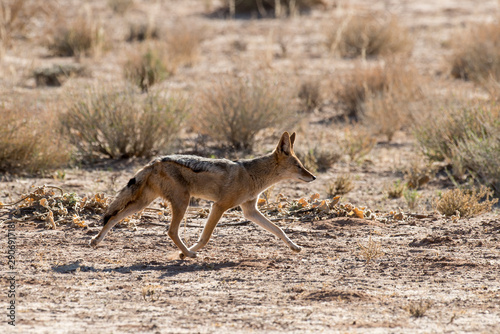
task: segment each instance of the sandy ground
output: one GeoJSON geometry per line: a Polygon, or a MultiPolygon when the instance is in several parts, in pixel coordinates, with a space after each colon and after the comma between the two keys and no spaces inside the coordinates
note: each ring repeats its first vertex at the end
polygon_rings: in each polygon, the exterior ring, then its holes
{"type": "MultiPolygon", "coordinates": [[[[292,198],[306,197],[318,192],[324,199],[326,184],[339,174],[349,172],[353,177],[354,189],[341,200],[383,213],[400,208],[407,214],[404,220],[383,222],[351,218],[285,220],[277,222],[294,241],[304,248],[300,254],[292,253],[280,240],[243,219],[238,210],[224,217],[207,247],[200,251],[197,259],[177,260],[171,258],[176,249],[165,232],[169,219],[146,214],[134,230],[129,225],[116,228],[97,249],[91,249],[87,243],[99,230],[97,219],[90,219],[87,230],[64,224],[53,231],[38,222],[19,223],[12,232],[16,239],[15,268],[10,270],[6,256],[0,257],[0,303],[2,311],[0,333],[271,333],[276,332],[317,333],[500,333],[500,220],[498,207],[491,213],[475,218],[452,221],[433,212],[433,201],[439,192],[452,185],[440,174],[420,191],[421,199],[415,210],[409,210],[404,199],[388,199],[385,186],[403,177],[403,170],[416,155],[417,150],[410,136],[399,132],[392,143],[379,142],[363,163],[339,162],[310,185],[293,182],[278,184],[272,194],[282,193],[292,198]],[[11,275],[16,277],[16,328],[8,324],[8,289],[11,275]],[[365,247],[379,249],[378,256],[368,261],[365,247]],[[420,309],[422,317],[414,316],[420,309]]],[[[190,92],[197,85],[208,85],[215,75],[243,71],[271,70],[298,78],[328,78],[344,73],[361,63],[336,58],[326,54],[323,46],[324,32],[343,11],[371,8],[396,14],[415,36],[415,46],[411,58],[421,73],[433,77],[436,89],[452,94],[479,94],[471,83],[450,80],[445,60],[451,51],[444,45],[452,35],[472,22],[495,21],[499,10],[497,1],[381,1],[374,5],[369,1],[337,1],[326,9],[288,20],[219,20],[205,16],[206,8],[193,1],[169,1],[160,8],[166,26],[180,22],[206,31],[198,62],[193,67],[180,69],[176,75],[160,85],[165,88],[190,92]],[[246,45],[245,50],[235,54],[233,43],[237,39],[246,45]],[[279,43],[287,43],[286,57],[279,43]]],[[[33,79],[22,75],[32,68],[61,60],[45,57],[45,48],[22,44],[5,55],[1,68],[2,96],[8,99],[17,94],[42,98],[90,82],[110,82],[121,77],[121,55],[118,51],[88,62],[92,77],[71,79],[60,89],[34,89],[33,79]]],[[[0,201],[7,203],[30,191],[30,186],[53,184],[81,196],[102,192],[112,196],[145,161],[128,161],[94,167],[64,170],[65,179],[1,176],[0,201]]],[[[334,125],[325,121],[332,106],[328,106],[299,125],[297,147],[305,149],[313,143],[326,144],[334,125]]],[[[182,236],[189,245],[196,241],[204,220],[189,214],[187,221],[189,226],[181,229],[182,236]]],[[[8,225],[0,228],[0,249],[3,255],[8,252],[8,225]]],[[[116,23],[113,39],[123,38],[124,26],[116,23]]],[[[0,223],[8,219],[9,209],[0,209],[0,223]]],[[[273,143],[266,143],[256,151],[265,151],[273,143]]],[[[140,9],[148,8],[148,2],[141,2],[140,9]]],[[[115,18],[108,17],[107,23],[113,26],[115,18]]],[[[200,206],[206,208],[209,204],[201,201],[200,206]]]]}

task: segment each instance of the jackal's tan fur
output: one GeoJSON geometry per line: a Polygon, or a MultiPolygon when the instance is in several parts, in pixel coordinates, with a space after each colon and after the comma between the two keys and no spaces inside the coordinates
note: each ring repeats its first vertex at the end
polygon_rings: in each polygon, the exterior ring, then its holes
{"type": "Polygon", "coordinates": [[[103,216],[104,226],[98,235],[91,239],[90,245],[95,247],[100,243],[110,229],[125,217],[143,209],[155,199],[160,196],[171,202],[172,216],[168,234],[180,250],[180,257],[195,257],[197,251],[207,244],[216,225],[224,212],[233,207],[240,205],[245,217],[282,239],[296,253],[302,249],[291,241],[280,228],[263,216],[257,209],[257,200],[260,193],[277,182],[287,179],[297,179],[307,182],[313,181],[316,177],[306,170],[294,153],[293,148],[295,133],[290,136],[288,132],[284,132],[276,148],[272,153],[258,158],[233,162],[225,159],[210,159],[186,155],[175,155],[157,158],[140,170],[117,195],[103,216]],[[213,201],[212,207],[207,222],[197,243],[188,249],[178,235],[178,229],[192,196],[213,201]]]}

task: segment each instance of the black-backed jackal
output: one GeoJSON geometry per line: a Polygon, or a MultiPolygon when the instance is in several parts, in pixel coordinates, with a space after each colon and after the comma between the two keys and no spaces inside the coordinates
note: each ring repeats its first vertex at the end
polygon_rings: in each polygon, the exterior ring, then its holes
{"type": "Polygon", "coordinates": [[[294,154],[293,148],[295,133],[290,136],[288,132],[284,132],[275,150],[270,154],[253,159],[234,161],[223,159],[211,159],[187,155],[174,155],[157,158],[140,170],[117,195],[103,216],[104,227],[90,242],[90,246],[97,246],[103,239],[109,230],[122,219],[143,209],[155,199],[160,196],[171,203],[172,217],[168,234],[180,250],[180,258],[196,256],[196,252],[207,244],[215,227],[225,211],[236,206],[241,206],[244,216],[283,240],[293,251],[298,252],[302,249],[291,241],[280,228],[270,221],[257,210],[257,201],[260,193],[277,182],[287,179],[296,179],[308,182],[314,181],[316,177],[309,172],[294,154]],[[178,229],[192,196],[213,201],[208,219],[200,237],[192,247],[188,248],[178,236],[178,229]]]}

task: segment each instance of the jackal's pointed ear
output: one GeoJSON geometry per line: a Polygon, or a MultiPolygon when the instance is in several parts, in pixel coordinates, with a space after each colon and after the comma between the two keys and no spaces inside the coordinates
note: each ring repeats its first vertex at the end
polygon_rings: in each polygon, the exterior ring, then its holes
{"type": "Polygon", "coordinates": [[[291,146],[293,149],[294,141],[295,143],[296,134],[294,131],[290,137],[291,146]]]}
{"type": "Polygon", "coordinates": [[[291,153],[292,148],[292,144],[291,142],[289,133],[285,131],[282,135],[277,147],[276,148],[276,152],[288,155],[291,153]]]}

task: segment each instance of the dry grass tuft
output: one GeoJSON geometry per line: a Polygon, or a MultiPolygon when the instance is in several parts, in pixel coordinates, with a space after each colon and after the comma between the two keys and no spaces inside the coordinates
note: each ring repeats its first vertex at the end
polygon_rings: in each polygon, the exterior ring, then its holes
{"type": "Polygon", "coordinates": [[[418,303],[416,302],[409,303],[404,309],[408,311],[412,317],[419,318],[423,317],[428,310],[429,310],[432,305],[431,302],[425,301],[419,301],[418,303]]]}
{"type": "Polygon", "coordinates": [[[478,190],[474,189],[473,190],[455,189],[444,192],[439,200],[437,200],[436,209],[441,213],[447,216],[453,216],[459,214],[459,217],[472,217],[491,211],[493,206],[498,202],[498,198],[489,199],[493,196],[493,192],[485,186],[481,186],[478,190]]]}
{"type": "Polygon", "coordinates": [[[87,12],[87,15],[77,17],[69,22],[62,22],[60,26],[56,27],[55,32],[48,46],[53,55],[64,57],[70,57],[74,56],[78,57],[87,56],[96,56],[104,49],[105,41],[105,35],[104,30],[101,24],[93,19],[91,14],[87,12]]]}
{"type": "Polygon", "coordinates": [[[272,127],[278,131],[282,130],[294,120],[294,114],[289,110],[290,98],[287,90],[272,78],[260,76],[255,76],[247,78],[228,78],[221,80],[202,92],[198,100],[198,112],[193,123],[194,128],[198,131],[237,149],[251,150],[255,142],[255,136],[261,131],[272,127]]]}
{"type": "Polygon", "coordinates": [[[55,168],[60,167],[68,163],[70,152],[65,149],[66,145],[56,130],[58,127],[53,125],[57,120],[53,115],[54,113],[45,113],[20,103],[13,107],[7,107],[4,105],[0,105],[0,138],[0,171],[15,174],[26,172],[29,173],[36,173],[55,168]]]}
{"type": "Polygon", "coordinates": [[[368,264],[369,264],[372,260],[380,257],[384,255],[384,253],[381,248],[381,244],[378,242],[372,240],[371,235],[367,243],[365,244],[358,243],[358,246],[360,254],[365,260],[367,265],[368,264]]]}
{"type": "Polygon", "coordinates": [[[169,59],[167,54],[165,45],[158,43],[149,44],[128,53],[127,60],[124,66],[124,75],[127,80],[136,85],[144,92],[147,92],[151,86],[165,79],[174,74],[176,67],[169,59]]]}
{"type": "Polygon", "coordinates": [[[412,114],[414,109],[411,103],[423,97],[419,85],[419,77],[414,68],[401,62],[390,62],[383,66],[378,66],[367,68],[357,68],[346,80],[342,88],[338,93],[338,98],[345,105],[347,117],[366,122],[372,133],[386,135],[390,142],[395,132],[409,126],[413,120],[412,114]]]}
{"type": "Polygon", "coordinates": [[[337,177],[334,181],[329,183],[327,189],[327,194],[329,198],[335,198],[333,197],[344,195],[348,193],[353,190],[354,186],[352,178],[353,177],[349,174],[342,174],[337,177]]]}
{"type": "Polygon", "coordinates": [[[300,151],[296,151],[296,153],[299,158],[304,164],[305,167],[312,172],[326,172],[330,167],[341,159],[341,153],[337,151],[329,149],[316,147],[310,149],[305,152],[300,151]]]}
{"type": "Polygon", "coordinates": [[[389,16],[379,13],[372,14],[349,16],[327,37],[327,42],[328,46],[332,51],[337,52],[343,57],[347,58],[383,56],[406,52],[410,52],[413,47],[413,42],[410,37],[408,30],[399,23],[398,19],[394,16],[389,16]]]}
{"type": "Polygon", "coordinates": [[[475,26],[469,31],[465,33],[462,32],[458,35],[454,37],[454,52],[450,59],[452,69],[451,73],[453,77],[467,80],[471,80],[482,83],[491,78],[500,82],[500,23],[490,23],[488,24],[480,24],[475,26]]]}
{"type": "Polygon", "coordinates": [[[65,134],[83,157],[90,159],[104,157],[112,158],[147,157],[166,150],[173,142],[180,130],[180,125],[186,113],[186,102],[179,98],[165,98],[157,94],[140,95],[130,89],[128,90],[104,92],[95,89],[89,91],[85,96],[73,97],[75,102],[68,111],[60,116],[62,126],[65,134]]]}

